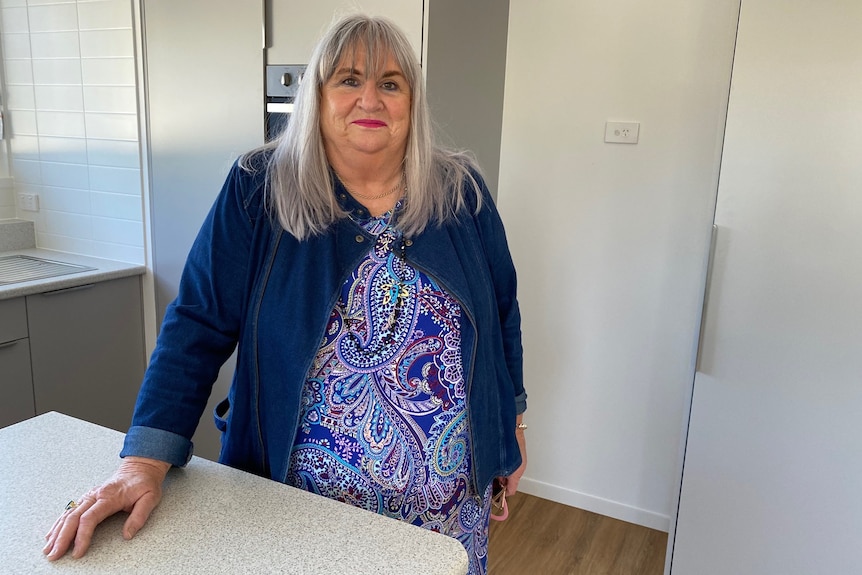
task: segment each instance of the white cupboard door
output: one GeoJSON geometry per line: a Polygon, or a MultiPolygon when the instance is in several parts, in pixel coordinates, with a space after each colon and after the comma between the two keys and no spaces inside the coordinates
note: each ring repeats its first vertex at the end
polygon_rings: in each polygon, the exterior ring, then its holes
{"type": "Polygon", "coordinates": [[[671,570],[672,575],[766,575],[859,573],[862,560],[862,359],[862,91],[862,3],[839,0],[761,0],[742,3],[715,220],[718,232],[699,371],[696,375],[671,570]]]}
{"type": "Polygon", "coordinates": [[[361,11],[373,16],[387,17],[402,28],[415,49],[417,57],[422,58],[423,0],[317,0],[310,2],[299,0],[266,0],[267,65],[283,65],[304,64],[308,62],[312,50],[319,39],[333,21],[340,15],[361,11]]]}

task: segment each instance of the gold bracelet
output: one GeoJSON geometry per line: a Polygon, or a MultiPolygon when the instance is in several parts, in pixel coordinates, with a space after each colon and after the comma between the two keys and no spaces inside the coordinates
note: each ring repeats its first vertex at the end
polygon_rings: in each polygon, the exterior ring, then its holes
{"type": "Polygon", "coordinates": [[[516,429],[519,430],[524,430],[528,429],[528,425],[524,423],[520,423],[516,425],[516,429]]]}

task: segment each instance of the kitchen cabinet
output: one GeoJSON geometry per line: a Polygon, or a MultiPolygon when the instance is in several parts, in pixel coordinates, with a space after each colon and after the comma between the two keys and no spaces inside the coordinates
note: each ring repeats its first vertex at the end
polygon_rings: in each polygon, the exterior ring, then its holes
{"type": "Polygon", "coordinates": [[[313,48],[330,23],[340,14],[347,14],[358,9],[372,15],[385,16],[401,27],[413,45],[418,58],[422,58],[422,36],[424,11],[423,0],[364,0],[358,3],[354,0],[318,0],[312,3],[299,0],[266,0],[266,63],[271,65],[290,64],[304,64],[308,62],[313,48]]]}
{"type": "Polygon", "coordinates": [[[4,427],[35,416],[35,410],[30,365],[30,355],[25,301],[23,297],[0,301],[0,376],[2,376],[2,385],[0,391],[3,395],[3,400],[0,404],[0,427],[4,427]]]}
{"type": "Polygon", "coordinates": [[[33,392],[37,414],[56,411],[121,431],[128,429],[145,367],[141,286],[139,277],[134,276],[35,295],[26,297],[32,368],[33,392]]]}
{"type": "Polygon", "coordinates": [[[127,430],[144,370],[144,354],[141,279],[135,276],[0,301],[0,370],[4,400],[0,404],[0,428],[49,411],[56,411],[122,431],[127,430]]]}

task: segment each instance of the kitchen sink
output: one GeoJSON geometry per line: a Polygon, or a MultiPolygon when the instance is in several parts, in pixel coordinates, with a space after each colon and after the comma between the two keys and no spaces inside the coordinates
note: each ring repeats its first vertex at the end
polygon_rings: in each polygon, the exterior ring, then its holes
{"type": "Polygon", "coordinates": [[[54,261],[37,257],[22,255],[0,256],[0,285],[4,285],[47,278],[93,270],[96,268],[54,261]]]}

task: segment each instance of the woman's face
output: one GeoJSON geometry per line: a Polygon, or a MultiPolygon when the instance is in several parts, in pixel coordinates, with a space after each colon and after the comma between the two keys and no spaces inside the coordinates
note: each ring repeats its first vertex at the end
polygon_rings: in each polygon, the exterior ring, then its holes
{"type": "Polygon", "coordinates": [[[343,57],[332,77],[324,83],[321,92],[321,130],[327,155],[332,162],[337,155],[339,160],[350,161],[367,155],[374,159],[391,154],[393,160],[402,160],[410,127],[411,91],[406,79],[392,54],[387,55],[385,64],[370,78],[364,68],[366,59],[365,47],[360,45],[352,52],[343,57]]]}

